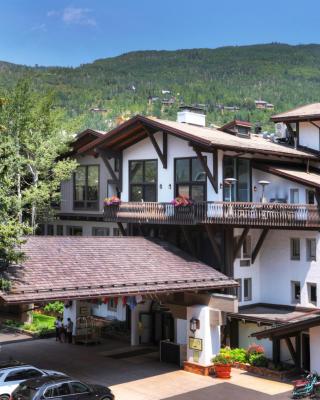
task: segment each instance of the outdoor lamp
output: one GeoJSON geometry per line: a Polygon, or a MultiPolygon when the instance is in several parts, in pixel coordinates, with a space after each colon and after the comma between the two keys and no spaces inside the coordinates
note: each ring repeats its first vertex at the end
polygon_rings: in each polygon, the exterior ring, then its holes
{"type": "Polygon", "coordinates": [[[229,189],[230,200],[228,201],[232,202],[232,185],[236,183],[237,181],[237,179],[235,178],[226,178],[225,177],[224,182],[229,188],[229,189]]]}
{"type": "Polygon", "coordinates": [[[258,182],[262,187],[262,193],[261,202],[266,204],[267,200],[265,196],[265,187],[270,184],[270,182],[265,180],[262,180],[258,182]]]}
{"type": "Polygon", "coordinates": [[[200,329],[200,320],[193,317],[193,318],[190,319],[190,331],[194,334],[196,330],[200,329]]]}

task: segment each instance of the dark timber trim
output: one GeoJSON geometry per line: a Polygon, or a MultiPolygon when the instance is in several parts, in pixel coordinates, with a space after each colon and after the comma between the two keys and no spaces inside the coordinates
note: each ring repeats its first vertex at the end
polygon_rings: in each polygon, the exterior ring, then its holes
{"type": "Polygon", "coordinates": [[[213,226],[206,224],[205,227],[209,239],[215,256],[217,259],[220,265],[222,266],[222,255],[221,250],[219,247],[219,245],[216,240],[214,233],[213,226]]]}
{"type": "Polygon", "coordinates": [[[274,338],[272,339],[273,347],[273,362],[275,365],[279,365],[280,361],[280,339],[276,338],[274,338]]]}
{"type": "MultiPolygon", "coordinates": [[[[201,151],[196,147],[192,147],[195,152],[208,178],[216,193],[218,193],[217,175],[217,170],[214,171],[214,176],[211,172],[208,166],[206,159],[203,155],[201,151]]],[[[213,154],[214,159],[217,159],[217,151],[216,149],[215,152],[216,154],[213,154]]],[[[215,160],[214,163],[215,165],[215,160]]]]}
{"type": "Polygon", "coordinates": [[[297,360],[297,355],[296,351],[295,351],[291,340],[290,337],[286,337],[285,340],[286,343],[291,356],[294,362],[296,367],[299,367],[299,365],[297,365],[298,359],[297,360]]]}
{"type": "Polygon", "coordinates": [[[127,236],[127,235],[126,231],[121,222],[117,222],[117,224],[121,234],[121,236],[127,236]]]}
{"type": "Polygon", "coordinates": [[[185,226],[181,225],[181,229],[184,237],[188,245],[190,251],[193,256],[196,257],[196,250],[194,244],[190,235],[190,233],[185,226]]]}
{"type": "Polygon", "coordinates": [[[164,169],[167,169],[167,133],[165,133],[162,131],[158,131],[154,133],[151,133],[147,128],[146,130],[147,134],[150,140],[158,155],[159,159],[160,159],[164,169]],[[155,134],[160,132],[163,136],[163,149],[162,152],[157,142],[154,137],[155,134]]]}
{"type": "Polygon", "coordinates": [[[99,154],[101,157],[108,171],[111,176],[113,183],[114,181],[117,187],[117,191],[121,193],[122,191],[122,169],[121,171],[122,163],[122,159],[120,155],[119,160],[120,160],[119,165],[120,170],[119,173],[119,177],[117,176],[112,167],[109,161],[110,155],[109,153],[104,150],[99,150],[99,154]]]}
{"type": "Polygon", "coordinates": [[[254,249],[252,253],[252,263],[253,265],[259,252],[266,237],[269,231],[269,229],[268,228],[264,228],[262,232],[254,249]]]}
{"type": "Polygon", "coordinates": [[[244,228],[240,237],[238,241],[235,246],[234,253],[234,261],[238,252],[242,246],[250,230],[250,228],[246,227],[248,228],[244,228]]]}

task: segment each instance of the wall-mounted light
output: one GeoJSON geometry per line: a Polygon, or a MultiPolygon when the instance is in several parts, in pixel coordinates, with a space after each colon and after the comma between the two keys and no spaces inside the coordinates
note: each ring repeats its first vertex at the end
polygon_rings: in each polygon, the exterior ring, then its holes
{"type": "Polygon", "coordinates": [[[190,330],[193,334],[197,331],[196,330],[200,329],[200,320],[193,317],[194,318],[191,318],[189,323],[190,325],[190,330]]]}
{"type": "Polygon", "coordinates": [[[253,188],[254,193],[255,192],[257,191],[257,187],[255,185],[253,188]]]}
{"type": "Polygon", "coordinates": [[[172,186],[170,183],[168,186],[168,187],[171,191],[172,186]]]}
{"type": "Polygon", "coordinates": [[[162,185],[161,183],[159,186],[161,190],[163,186],[162,185]]]}
{"type": "Polygon", "coordinates": [[[223,187],[223,183],[220,183],[220,189],[224,188],[223,187]]]}

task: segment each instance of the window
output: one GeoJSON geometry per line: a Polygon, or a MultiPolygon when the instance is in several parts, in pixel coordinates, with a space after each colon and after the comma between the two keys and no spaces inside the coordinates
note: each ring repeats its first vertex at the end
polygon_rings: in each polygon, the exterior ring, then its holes
{"type": "Polygon", "coordinates": [[[129,171],[130,201],[146,201],[153,202],[157,201],[157,160],[141,160],[137,161],[129,161],[129,171]]]}
{"type": "Polygon", "coordinates": [[[250,258],[251,260],[251,236],[247,236],[244,241],[243,246],[243,258],[250,258]]]}
{"type": "Polygon", "coordinates": [[[72,391],[75,394],[79,394],[86,393],[90,392],[89,388],[85,385],[79,382],[72,382],[70,383],[72,391]]]}
{"type": "Polygon", "coordinates": [[[315,194],[314,190],[306,189],[306,204],[315,204],[315,194]]]}
{"type": "Polygon", "coordinates": [[[239,302],[243,301],[242,300],[242,281],[241,279],[237,279],[235,280],[239,283],[239,287],[236,288],[236,295],[238,299],[239,302]]]}
{"type": "Polygon", "coordinates": [[[95,165],[89,166],[79,166],[74,174],[74,209],[86,209],[97,210],[99,206],[99,166],[95,165]]]}
{"type": "Polygon", "coordinates": [[[57,225],[56,228],[56,235],[59,236],[63,236],[64,234],[64,229],[63,225],[57,225]]]}
{"type": "Polygon", "coordinates": [[[12,398],[15,400],[30,400],[34,399],[36,394],[36,390],[24,384],[20,385],[19,385],[16,390],[12,393],[12,398]]]}
{"type": "Polygon", "coordinates": [[[248,301],[252,300],[252,279],[250,278],[245,278],[243,281],[243,295],[244,301],[248,301]]]}
{"type": "Polygon", "coordinates": [[[45,235],[45,225],[43,224],[38,224],[36,230],[36,235],[41,236],[45,235]]]}
{"type": "Polygon", "coordinates": [[[299,303],[300,301],[301,289],[300,282],[298,282],[292,281],[291,283],[292,301],[294,303],[299,303]]]}
{"type": "Polygon", "coordinates": [[[54,235],[54,226],[50,224],[48,225],[47,226],[47,235],[52,236],[54,235]]]}
{"type": "Polygon", "coordinates": [[[291,260],[300,260],[300,239],[298,238],[291,238],[290,240],[290,244],[291,260]]]}
{"type": "Polygon", "coordinates": [[[186,196],[196,202],[205,201],[206,199],[206,174],[198,158],[180,158],[175,160],[175,196],[181,195],[186,196]]]}
{"type": "Polygon", "coordinates": [[[111,311],[117,311],[117,300],[116,300],[113,298],[109,298],[108,305],[108,310],[111,311]]]}
{"type": "Polygon", "coordinates": [[[63,384],[56,385],[49,388],[45,391],[44,396],[46,398],[51,398],[55,397],[66,396],[71,394],[70,388],[68,383],[61,383],[63,384]]]}
{"type": "Polygon", "coordinates": [[[80,226],[67,226],[67,235],[70,236],[82,236],[83,232],[82,227],[80,226]]]}
{"type": "Polygon", "coordinates": [[[24,369],[16,371],[14,371],[8,374],[5,380],[5,382],[11,382],[15,381],[31,379],[32,378],[39,377],[43,375],[39,370],[28,368],[30,369],[24,369]]]}
{"type": "Polygon", "coordinates": [[[313,283],[308,283],[308,293],[309,303],[313,303],[311,304],[317,305],[317,285],[313,283]]]}
{"type": "Polygon", "coordinates": [[[234,184],[230,185],[224,185],[224,192],[223,197],[224,201],[235,201],[246,202],[251,201],[251,167],[250,160],[245,159],[241,158],[229,157],[228,156],[223,158],[223,178],[235,178],[236,180],[234,184]]]}
{"type": "Polygon", "coordinates": [[[113,228],[113,236],[120,236],[120,232],[119,228],[113,228]]]}
{"type": "Polygon", "coordinates": [[[290,203],[294,204],[298,204],[299,202],[299,189],[290,189],[290,203]]]}
{"type": "Polygon", "coordinates": [[[316,261],[316,239],[314,238],[310,238],[312,239],[306,239],[306,257],[307,261],[316,261]]]}
{"type": "Polygon", "coordinates": [[[107,227],[93,227],[92,230],[92,236],[109,236],[110,234],[110,229],[107,227]]]}

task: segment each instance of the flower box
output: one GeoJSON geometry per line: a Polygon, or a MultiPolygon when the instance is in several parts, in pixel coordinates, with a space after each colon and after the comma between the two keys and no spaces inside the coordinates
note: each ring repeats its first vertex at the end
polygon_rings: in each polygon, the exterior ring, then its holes
{"type": "Polygon", "coordinates": [[[215,362],[214,367],[215,374],[217,378],[226,379],[230,379],[231,377],[231,364],[222,364],[216,363],[215,362]]]}

